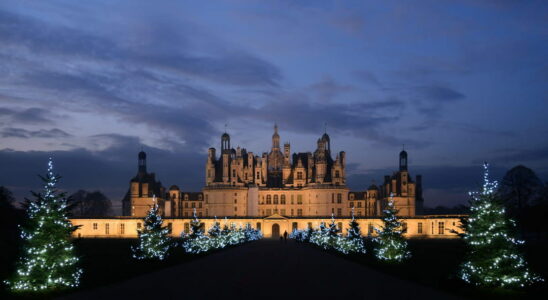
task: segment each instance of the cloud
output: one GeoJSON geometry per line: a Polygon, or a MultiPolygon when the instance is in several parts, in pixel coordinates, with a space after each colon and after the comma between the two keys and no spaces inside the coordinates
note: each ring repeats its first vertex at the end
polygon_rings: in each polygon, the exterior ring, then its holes
{"type": "Polygon", "coordinates": [[[21,124],[50,124],[54,123],[52,119],[54,118],[53,114],[46,110],[45,109],[33,107],[34,108],[21,109],[23,110],[17,110],[5,108],[0,108],[0,118],[8,118],[11,122],[21,124]]]}
{"type": "Polygon", "coordinates": [[[436,85],[425,86],[417,87],[416,89],[419,95],[423,98],[430,101],[452,102],[458,100],[465,98],[465,95],[453,89],[444,86],[436,85]]]}
{"type": "Polygon", "coordinates": [[[47,130],[46,129],[42,129],[35,131],[28,130],[21,128],[17,128],[9,127],[1,130],[0,135],[5,138],[11,137],[22,138],[60,138],[71,137],[71,135],[62,130],[55,128],[47,130]]]}

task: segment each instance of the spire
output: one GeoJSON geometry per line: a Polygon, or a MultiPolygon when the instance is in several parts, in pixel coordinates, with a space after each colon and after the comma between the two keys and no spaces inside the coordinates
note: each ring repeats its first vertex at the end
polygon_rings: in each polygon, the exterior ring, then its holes
{"type": "Polygon", "coordinates": [[[280,142],[280,138],[278,134],[278,127],[276,123],[275,122],[274,129],[274,133],[272,136],[272,150],[279,150],[280,147],[279,140],[280,142]]]}
{"type": "Polygon", "coordinates": [[[145,152],[141,150],[138,155],[138,169],[139,173],[146,173],[146,154],[145,152]]]}

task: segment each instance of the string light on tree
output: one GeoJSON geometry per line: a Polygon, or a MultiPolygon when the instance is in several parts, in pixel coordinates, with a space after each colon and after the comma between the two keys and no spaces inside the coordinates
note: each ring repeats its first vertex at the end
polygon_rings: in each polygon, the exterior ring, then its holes
{"type": "Polygon", "coordinates": [[[53,163],[51,157],[48,162],[47,173],[45,177],[40,176],[45,184],[43,194],[31,192],[35,198],[27,207],[28,223],[22,228],[21,237],[23,241],[23,253],[17,263],[17,269],[13,279],[5,281],[6,285],[14,291],[35,291],[56,290],[66,288],[73,288],[78,286],[82,271],[77,265],[79,260],[74,254],[74,248],[71,242],[71,234],[78,228],[71,224],[67,217],[67,202],[64,193],[59,193],[56,187],[57,182],[60,177],[53,174],[53,163]]]}
{"type": "Polygon", "coordinates": [[[169,236],[169,229],[166,227],[162,227],[163,221],[159,213],[158,205],[156,200],[156,196],[153,196],[153,204],[144,220],[144,224],[143,228],[138,230],[138,235],[139,243],[137,247],[132,247],[133,257],[139,259],[156,259],[163,260],[168,254],[168,252],[172,245],[171,239],[169,236]]]}
{"type": "Polygon", "coordinates": [[[403,224],[397,216],[398,210],[396,210],[392,192],[391,194],[386,209],[382,211],[384,213],[382,217],[383,225],[380,229],[375,228],[378,235],[374,240],[376,244],[375,249],[375,255],[380,260],[395,263],[402,262],[410,257],[410,253],[407,248],[407,242],[403,236],[402,232],[403,224]]]}
{"type": "Polygon", "coordinates": [[[489,181],[488,163],[484,163],[483,185],[480,192],[470,192],[471,213],[468,218],[462,221],[465,232],[462,236],[468,247],[468,253],[465,261],[461,266],[460,275],[463,280],[469,283],[480,286],[503,287],[521,287],[544,280],[529,271],[524,258],[518,251],[518,246],[525,243],[513,237],[511,233],[516,224],[507,217],[502,203],[496,194],[497,181],[489,181]]]}

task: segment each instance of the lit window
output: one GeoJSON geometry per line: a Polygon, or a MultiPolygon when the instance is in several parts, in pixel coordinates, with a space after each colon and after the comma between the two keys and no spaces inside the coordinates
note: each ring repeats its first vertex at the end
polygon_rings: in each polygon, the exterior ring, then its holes
{"type": "Polygon", "coordinates": [[[125,232],[125,224],[120,224],[120,234],[124,234],[125,232]]]}
{"type": "Polygon", "coordinates": [[[302,215],[302,209],[297,209],[297,216],[301,217],[302,215]]]}
{"type": "Polygon", "coordinates": [[[109,224],[107,224],[109,223],[105,224],[105,234],[107,234],[108,236],[109,232],[109,224]]]}
{"type": "Polygon", "coordinates": [[[419,222],[418,225],[417,233],[420,234],[424,233],[423,232],[423,223],[421,222],[419,222]]]}
{"type": "Polygon", "coordinates": [[[342,194],[338,193],[340,194],[337,194],[337,203],[342,203],[342,194]]]}
{"type": "Polygon", "coordinates": [[[281,195],[280,198],[280,204],[286,204],[286,199],[285,195],[281,195]]]}
{"type": "Polygon", "coordinates": [[[342,210],[343,209],[339,208],[337,210],[337,216],[342,216],[342,210]]]}
{"type": "Polygon", "coordinates": [[[93,223],[93,230],[97,230],[98,228],[98,224],[97,223],[93,223]]]}
{"type": "Polygon", "coordinates": [[[444,222],[439,222],[438,225],[438,234],[444,234],[444,222]]]}
{"type": "Polygon", "coordinates": [[[274,199],[273,204],[278,204],[278,195],[274,195],[274,199]]]}

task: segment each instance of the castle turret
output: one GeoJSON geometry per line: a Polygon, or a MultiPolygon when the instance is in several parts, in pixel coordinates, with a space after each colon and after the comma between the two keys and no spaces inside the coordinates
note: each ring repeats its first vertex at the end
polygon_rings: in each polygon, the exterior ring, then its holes
{"type": "Polygon", "coordinates": [[[404,150],[402,150],[399,155],[399,167],[400,171],[407,171],[407,165],[408,161],[407,158],[408,156],[406,151],[404,150]]]}
{"type": "Polygon", "coordinates": [[[146,174],[146,154],[144,151],[140,151],[138,155],[138,172],[141,174],[146,174]]]}

